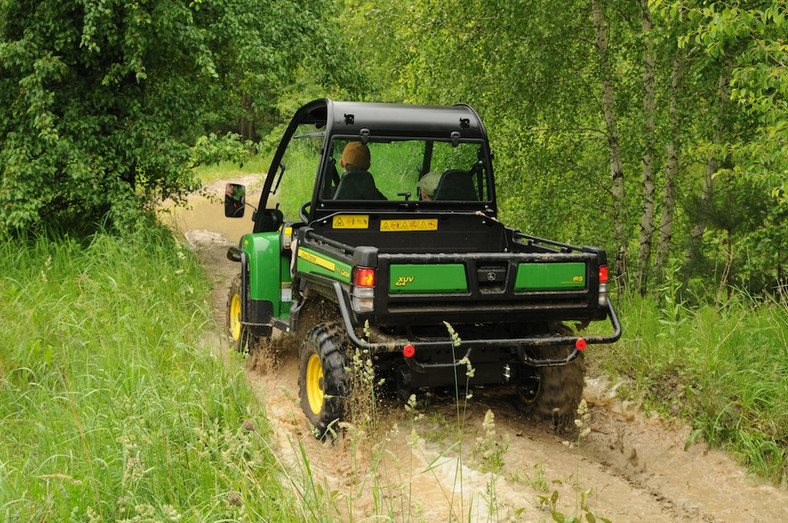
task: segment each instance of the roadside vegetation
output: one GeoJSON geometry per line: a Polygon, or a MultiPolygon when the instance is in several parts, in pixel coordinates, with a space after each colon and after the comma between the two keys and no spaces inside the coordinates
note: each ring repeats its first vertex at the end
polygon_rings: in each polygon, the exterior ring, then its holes
{"type": "MultiPolygon", "coordinates": [[[[269,447],[266,421],[236,364],[225,365],[214,347],[207,282],[194,257],[148,219],[152,205],[168,196],[180,201],[201,182],[267,171],[271,148],[295,108],[316,97],[441,104],[468,102],[487,122],[494,150],[502,221],[527,233],[573,243],[606,246],[619,293],[616,301],[625,333],[619,344],[587,354],[593,370],[622,380],[619,393],[664,416],[678,418],[694,427],[688,446],[701,438],[734,454],[755,473],[785,487],[788,482],[788,262],[786,255],[788,88],[785,78],[786,5],[777,0],[760,3],[574,1],[558,11],[549,5],[448,0],[443,2],[281,1],[167,3],[43,1],[33,6],[13,0],[0,3],[0,334],[0,520],[317,520],[323,507],[336,507],[304,465],[295,475],[278,464],[269,447]],[[94,222],[105,223],[108,231],[85,235],[94,222]],[[260,151],[239,167],[237,160],[253,150],[260,151]]],[[[294,217],[304,197],[279,202],[294,217]]],[[[548,482],[534,465],[534,483],[548,482]]],[[[299,159],[286,166],[295,174],[299,159]]]]}
{"type": "Polygon", "coordinates": [[[210,315],[208,284],[195,257],[176,243],[168,231],[156,228],[124,238],[98,233],[85,240],[30,238],[0,241],[0,335],[5,342],[0,355],[0,519],[7,521],[155,521],[244,519],[301,520],[305,517],[290,480],[268,448],[268,426],[245,382],[240,365],[224,365],[210,315]]]}

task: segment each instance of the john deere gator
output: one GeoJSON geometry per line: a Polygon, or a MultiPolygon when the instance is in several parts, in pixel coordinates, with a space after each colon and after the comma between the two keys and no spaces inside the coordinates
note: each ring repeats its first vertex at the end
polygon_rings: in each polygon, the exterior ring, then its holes
{"type": "Polygon", "coordinates": [[[376,379],[404,398],[419,390],[481,388],[511,392],[526,412],[561,425],[571,419],[582,396],[584,373],[583,351],[590,345],[616,342],[622,331],[608,295],[607,253],[599,247],[575,246],[528,235],[499,223],[491,152],[483,122],[469,105],[427,106],[342,102],[320,99],[306,104],[295,113],[275,153],[256,208],[247,203],[244,185],[228,184],[224,213],[236,219],[252,207],[253,228],[227,256],[241,265],[228,297],[228,329],[235,348],[245,351],[273,335],[292,337],[300,350],[299,385],[301,406],[320,437],[345,415],[352,388],[350,360],[357,350],[371,358],[376,379]],[[609,321],[608,334],[584,337],[573,327],[595,321],[609,321]]]}

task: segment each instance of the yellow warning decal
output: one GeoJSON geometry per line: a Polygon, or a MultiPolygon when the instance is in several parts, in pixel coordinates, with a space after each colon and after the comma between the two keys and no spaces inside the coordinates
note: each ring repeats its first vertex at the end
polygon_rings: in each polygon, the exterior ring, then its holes
{"type": "Polygon", "coordinates": [[[285,227],[283,231],[282,239],[283,243],[283,249],[290,249],[292,242],[292,236],[293,232],[292,227],[285,227]]]}
{"type": "Polygon", "coordinates": [[[410,220],[381,220],[380,229],[381,232],[394,232],[398,231],[402,232],[413,231],[433,231],[438,229],[438,219],[412,219],[410,220]]]}
{"type": "Polygon", "coordinates": [[[303,249],[298,249],[298,257],[303,259],[306,261],[314,264],[324,268],[330,271],[335,271],[335,263],[326,259],[325,259],[303,249]]]}
{"type": "Polygon", "coordinates": [[[335,229],[367,229],[369,226],[369,215],[337,215],[333,217],[332,226],[335,229]]]}

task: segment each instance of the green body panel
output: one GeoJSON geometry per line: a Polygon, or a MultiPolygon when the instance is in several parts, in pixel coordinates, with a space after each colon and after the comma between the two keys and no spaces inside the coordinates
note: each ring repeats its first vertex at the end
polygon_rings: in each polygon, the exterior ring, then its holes
{"type": "Polygon", "coordinates": [[[278,231],[252,234],[248,234],[243,237],[241,247],[248,257],[250,270],[249,279],[250,299],[270,301],[273,305],[273,314],[277,317],[289,315],[289,302],[281,302],[283,283],[290,283],[289,266],[285,257],[283,262],[280,246],[280,235],[278,231]]]}
{"type": "Polygon", "coordinates": [[[351,271],[351,267],[349,264],[339,261],[324,254],[303,247],[299,247],[296,265],[298,272],[303,272],[324,275],[345,283],[350,283],[351,271]]]}
{"type": "Polygon", "coordinates": [[[569,290],[584,289],[586,285],[586,265],[581,262],[569,262],[565,263],[520,263],[518,267],[515,283],[515,290],[519,291],[548,290],[569,290]]]}
{"type": "Polygon", "coordinates": [[[389,293],[394,294],[452,292],[467,292],[468,288],[464,264],[442,264],[436,265],[414,264],[397,264],[390,267],[389,293]]]}

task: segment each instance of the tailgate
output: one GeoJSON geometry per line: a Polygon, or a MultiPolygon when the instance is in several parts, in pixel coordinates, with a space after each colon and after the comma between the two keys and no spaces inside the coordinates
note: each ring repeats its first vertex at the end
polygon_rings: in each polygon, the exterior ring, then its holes
{"type": "Polygon", "coordinates": [[[502,321],[605,319],[607,307],[599,307],[599,261],[596,252],[575,252],[569,253],[409,254],[378,254],[378,289],[375,306],[376,315],[387,323],[400,324],[469,321],[473,322],[502,321]]]}

